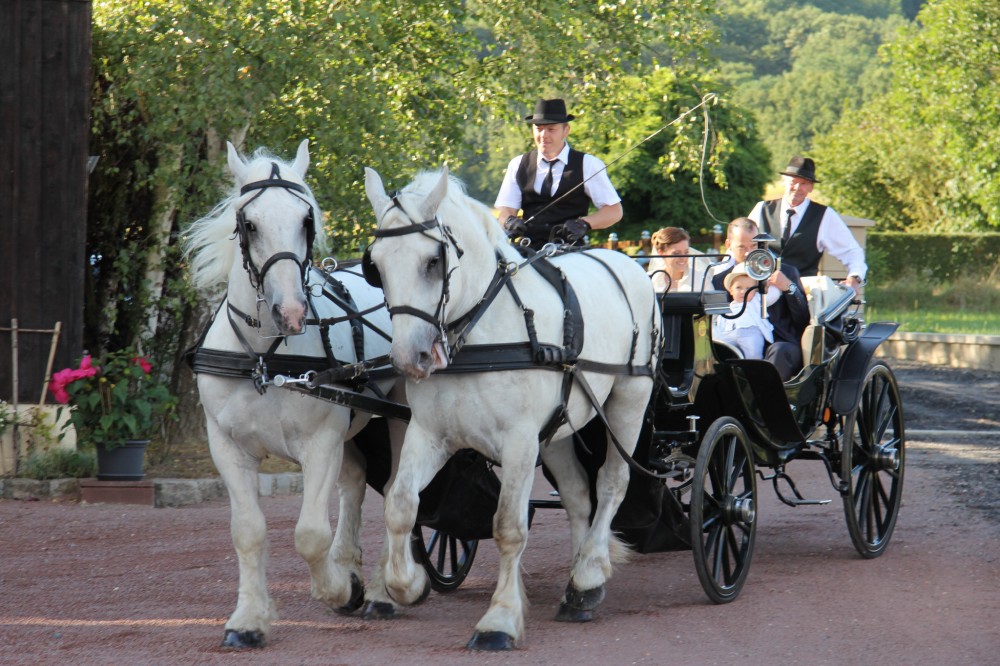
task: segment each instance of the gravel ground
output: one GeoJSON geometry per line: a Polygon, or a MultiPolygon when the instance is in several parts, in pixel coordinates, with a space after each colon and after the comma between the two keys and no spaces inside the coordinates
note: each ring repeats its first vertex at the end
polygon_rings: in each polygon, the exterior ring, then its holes
{"type": "MultiPolygon", "coordinates": [[[[463,646],[490,600],[497,571],[496,546],[482,541],[472,572],[460,589],[448,595],[435,594],[391,623],[338,616],[309,598],[308,572],[291,545],[300,497],[265,497],[260,503],[268,521],[271,550],[269,589],[280,610],[270,644],[264,650],[235,654],[219,648],[224,623],[236,599],[237,564],[229,537],[229,504],[221,499],[179,509],[110,505],[0,500],[0,663],[7,665],[202,664],[520,664],[811,664],[995,664],[1000,648],[998,547],[1000,540],[1000,436],[929,431],[1000,431],[1000,374],[942,369],[891,361],[901,387],[909,434],[904,499],[893,540],[883,557],[864,561],[851,547],[840,504],[819,464],[798,460],[788,467],[805,496],[834,499],[830,505],[792,508],[779,504],[767,484],[761,484],[757,545],[747,585],[736,602],[716,607],[705,599],[688,552],[639,555],[618,569],[594,623],[569,625],[551,620],[568,575],[568,536],[562,511],[538,511],[522,565],[531,608],[524,645],[510,655],[469,654],[463,646]]],[[[369,574],[382,541],[381,500],[369,492],[362,537],[369,574]]]]}

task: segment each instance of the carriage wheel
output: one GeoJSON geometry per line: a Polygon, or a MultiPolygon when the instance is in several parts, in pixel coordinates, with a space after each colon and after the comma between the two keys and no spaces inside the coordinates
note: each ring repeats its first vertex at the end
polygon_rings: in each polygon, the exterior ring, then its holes
{"type": "Polygon", "coordinates": [[[899,511],[904,475],[905,441],[901,403],[895,377],[887,365],[879,360],[871,365],[864,380],[858,407],[845,421],[842,432],[841,478],[847,486],[843,499],[847,523],[852,541],[860,554],[866,558],[875,558],[883,553],[891,537],[899,511]]]}
{"type": "Polygon", "coordinates": [[[436,530],[415,525],[411,534],[411,547],[415,558],[425,569],[430,579],[431,588],[438,592],[449,592],[458,588],[468,575],[474,560],[478,546],[478,540],[462,540],[436,530]]]}
{"type": "Polygon", "coordinates": [[[746,433],[737,420],[723,416],[712,423],[702,440],[699,450],[693,483],[690,510],[691,540],[696,570],[705,592],[712,601],[719,604],[731,602],[739,595],[748,573],[754,547],[756,528],[755,514],[757,497],[754,463],[746,433]]]}

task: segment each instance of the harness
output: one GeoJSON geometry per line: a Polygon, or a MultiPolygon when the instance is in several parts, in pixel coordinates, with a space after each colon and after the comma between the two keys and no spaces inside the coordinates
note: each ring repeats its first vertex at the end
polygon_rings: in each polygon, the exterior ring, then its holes
{"type": "MultiPolygon", "coordinates": [[[[564,373],[560,403],[538,435],[546,445],[559,427],[568,423],[568,402],[574,383],[580,387],[607,428],[613,442],[624,457],[634,463],[611,429],[599,401],[587,381],[584,372],[619,375],[655,376],[651,362],[637,365],[635,357],[639,333],[639,328],[623,285],[609,265],[585,249],[566,249],[594,261],[612,276],[630,309],[633,332],[628,363],[610,364],[580,358],[584,339],[584,324],[580,305],[572,285],[562,271],[548,259],[560,249],[554,245],[548,245],[538,252],[520,247],[524,262],[509,262],[497,251],[497,268],[483,295],[471,310],[449,323],[445,322],[445,311],[450,297],[449,280],[454,268],[448,268],[448,244],[453,245],[459,258],[462,252],[449,228],[437,218],[415,222],[400,204],[397,195],[393,193],[391,205],[381,216],[398,207],[411,222],[405,226],[386,230],[376,229],[372,245],[380,239],[420,233],[438,243],[444,278],[440,298],[433,314],[410,306],[389,306],[390,316],[405,315],[419,317],[436,327],[449,359],[448,365],[437,374],[463,374],[507,370],[545,369],[564,373]],[[520,270],[530,266],[559,293],[563,306],[563,339],[561,345],[539,342],[534,323],[534,311],[525,305],[512,279],[520,270]],[[466,345],[468,335],[495,299],[506,288],[522,312],[528,338],[526,342],[466,345]],[[434,229],[438,231],[437,237],[431,234],[434,229]]],[[[363,273],[371,285],[382,287],[381,277],[371,258],[371,244],[363,257],[363,273]]]]}
{"type": "Polygon", "coordinates": [[[241,325],[257,330],[260,338],[261,319],[241,311],[225,299],[202,332],[196,344],[185,352],[185,359],[194,372],[230,378],[249,378],[262,396],[274,377],[288,375],[301,378],[281,381],[292,388],[335,403],[386,416],[408,419],[409,409],[387,399],[374,381],[395,375],[385,356],[364,360],[365,328],[390,341],[391,336],[364,317],[382,308],[383,304],[360,311],[346,286],[333,275],[338,269],[335,261],[319,269],[311,268],[311,257],[315,235],[313,207],[307,199],[299,195],[307,192],[303,185],[282,179],[277,164],[272,162],[271,178],[243,185],[240,196],[256,190],[255,194],[237,210],[234,237],[238,238],[245,269],[251,285],[257,291],[256,304],[263,302],[263,281],[269,269],[282,260],[294,261],[299,267],[302,283],[312,317],[307,318],[305,324],[319,327],[324,356],[278,355],[277,350],[287,339],[285,335],[275,336],[264,353],[254,350],[243,331],[241,325]],[[244,208],[258,198],[266,188],[281,187],[309,205],[309,212],[304,220],[308,252],[303,260],[289,250],[275,253],[258,269],[251,255],[249,235],[255,228],[246,220],[244,208]],[[224,304],[232,330],[244,353],[204,348],[205,338],[224,304]],[[351,326],[356,363],[337,360],[327,335],[331,327],[346,322],[351,326]],[[319,318],[315,301],[318,297],[324,298],[344,311],[343,316],[319,318]],[[320,277],[321,283],[309,285],[309,275],[320,277]],[[364,390],[372,391],[376,397],[361,395],[364,390]]]}

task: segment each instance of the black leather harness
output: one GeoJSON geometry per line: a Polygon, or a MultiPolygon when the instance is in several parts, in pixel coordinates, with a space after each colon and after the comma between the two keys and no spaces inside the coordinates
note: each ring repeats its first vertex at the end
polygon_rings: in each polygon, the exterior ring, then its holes
{"type": "MultiPolygon", "coordinates": [[[[399,208],[412,224],[387,230],[375,230],[375,243],[381,238],[419,233],[432,237],[429,232],[436,230],[441,234],[435,239],[440,245],[444,277],[441,296],[435,313],[427,313],[408,306],[389,307],[390,316],[404,315],[416,316],[437,326],[449,357],[449,365],[435,374],[464,374],[506,370],[542,369],[564,372],[560,404],[539,433],[539,440],[547,443],[559,427],[568,423],[568,401],[574,383],[579,385],[605,424],[615,445],[627,460],[631,460],[611,430],[600,404],[585,378],[583,372],[654,377],[654,370],[650,361],[636,365],[635,360],[639,331],[634,312],[631,313],[633,334],[629,360],[624,364],[610,364],[579,358],[584,343],[584,323],[579,302],[571,284],[562,271],[547,259],[556,252],[574,252],[595,261],[611,275],[628,304],[625,288],[610,267],[586,249],[547,247],[537,252],[527,248],[520,248],[524,261],[520,264],[509,262],[497,252],[497,269],[484,295],[471,310],[450,323],[443,322],[444,311],[449,299],[449,277],[447,243],[452,243],[460,258],[461,252],[449,228],[436,218],[415,223],[393,194],[391,208],[399,208]],[[563,339],[561,345],[539,342],[534,323],[534,311],[525,306],[513,282],[514,274],[530,266],[558,292],[563,304],[563,339]],[[527,342],[465,345],[468,334],[503,289],[507,289],[522,312],[528,337],[527,342]]],[[[370,245],[363,260],[363,272],[370,283],[381,286],[381,278],[372,260],[370,245]]]]}

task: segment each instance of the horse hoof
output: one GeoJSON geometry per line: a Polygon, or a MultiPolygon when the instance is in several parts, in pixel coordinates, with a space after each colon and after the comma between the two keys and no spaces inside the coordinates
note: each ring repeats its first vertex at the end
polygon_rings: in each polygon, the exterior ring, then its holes
{"type": "Polygon", "coordinates": [[[504,651],[513,650],[515,646],[514,638],[502,632],[496,631],[486,631],[484,632],[476,631],[470,640],[467,644],[467,649],[475,651],[504,651]]]}
{"type": "Polygon", "coordinates": [[[593,612],[590,610],[585,610],[571,606],[566,603],[561,603],[558,611],[554,619],[559,622],[577,623],[590,622],[593,618],[593,612]]]}
{"type": "Polygon", "coordinates": [[[256,630],[242,631],[242,632],[231,629],[227,629],[221,646],[225,648],[242,649],[254,649],[264,647],[266,640],[263,632],[256,630]]]}
{"type": "Polygon", "coordinates": [[[338,614],[345,615],[351,615],[364,604],[364,586],[357,574],[351,573],[351,597],[348,602],[335,610],[338,614]]]}
{"type": "Polygon", "coordinates": [[[395,608],[391,603],[374,601],[368,601],[365,605],[362,614],[363,619],[368,620],[387,620],[396,618],[396,612],[395,608]]]}
{"type": "Polygon", "coordinates": [[[582,591],[578,590],[571,583],[566,587],[565,598],[565,604],[581,610],[592,611],[605,599],[605,589],[603,585],[587,590],[582,591]]]}

